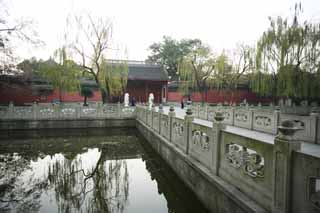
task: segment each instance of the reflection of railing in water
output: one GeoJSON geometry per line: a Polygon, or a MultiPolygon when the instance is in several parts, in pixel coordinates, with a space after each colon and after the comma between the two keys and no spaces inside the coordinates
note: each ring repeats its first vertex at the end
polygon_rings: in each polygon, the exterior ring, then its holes
{"type": "Polygon", "coordinates": [[[130,118],[134,116],[135,107],[125,107],[120,104],[108,104],[104,105],[100,104],[96,104],[88,106],[82,106],[81,104],[67,105],[42,105],[34,104],[31,106],[13,106],[11,103],[8,107],[0,106],[0,120],[54,120],[73,119],[90,118],[94,119],[105,118],[130,118]]]}
{"type": "MultiPolygon", "coordinates": [[[[239,110],[223,112],[224,117],[238,119],[237,123],[232,125],[243,128],[232,127],[226,128],[226,124],[229,120],[222,122],[215,121],[215,111],[212,115],[212,126],[208,126],[205,122],[195,121],[191,110],[188,110],[184,118],[177,118],[173,107],[166,115],[161,108],[156,112],[155,108],[151,110],[139,105],[136,109],[138,127],[143,134],[146,128],[161,139],[151,141],[155,148],[159,147],[159,151],[165,160],[172,161],[170,147],[177,151],[176,155],[183,153],[190,162],[194,162],[195,167],[201,165],[200,169],[204,172],[209,172],[209,176],[213,175],[231,185],[268,211],[281,212],[298,212],[303,209],[310,211],[320,210],[319,186],[320,182],[320,159],[319,154],[315,154],[315,150],[320,150],[319,145],[307,143],[301,143],[285,129],[275,137],[258,131],[254,128],[246,128],[246,122],[253,117],[259,117],[257,123],[270,126],[270,120],[267,113],[239,110]],[[152,141],[168,144],[166,146],[161,146],[152,141]],[[292,198],[301,202],[291,202],[292,198]],[[234,117],[234,113],[239,115],[234,117]],[[305,195],[309,196],[305,200],[305,195]]],[[[185,171],[184,166],[173,163],[178,171],[185,171]]],[[[297,129],[297,119],[293,119],[292,131],[297,129]]]]}

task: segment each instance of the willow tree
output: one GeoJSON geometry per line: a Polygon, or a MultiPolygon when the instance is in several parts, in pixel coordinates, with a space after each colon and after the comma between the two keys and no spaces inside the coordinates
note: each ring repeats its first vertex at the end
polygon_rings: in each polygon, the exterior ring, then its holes
{"type": "MultiPolygon", "coordinates": [[[[126,90],[128,77],[128,67],[127,60],[108,60],[104,58],[102,58],[101,65],[101,70],[98,77],[102,88],[104,88],[111,97],[118,97],[124,94],[126,90]]],[[[120,102],[120,97],[119,100],[120,102]]]]}
{"type": "Polygon", "coordinates": [[[182,59],[182,61],[179,65],[179,73],[182,81],[186,82],[186,86],[187,90],[190,86],[195,89],[201,93],[202,103],[205,99],[205,93],[210,85],[211,81],[211,77],[214,71],[215,64],[215,60],[211,51],[209,47],[200,43],[198,43],[190,53],[182,59]]]}
{"type": "Polygon", "coordinates": [[[254,49],[246,45],[237,45],[237,48],[229,52],[231,53],[227,55],[224,51],[216,58],[214,71],[211,76],[212,85],[218,89],[224,89],[231,92],[231,99],[233,99],[234,93],[240,83],[247,83],[247,75],[253,67],[254,61],[254,56],[253,58],[254,49]]]}
{"type": "Polygon", "coordinates": [[[67,24],[67,32],[66,33],[69,46],[74,52],[74,58],[80,65],[83,68],[84,72],[92,76],[95,81],[100,89],[103,103],[106,103],[109,94],[99,76],[104,74],[101,73],[106,69],[104,57],[109,51],[111,47],[112,28],[112,24],[111,20],[99,17],[95,18],[90,15],[91,14],[87,14],[83,16],[75,16],[68,19],[67,24]]]}
{"type": "Polygon", "coordinates": [[[302,23],[298,21],[301,10],[301,4],[296,4],[294,14],[292,20],[284,19],[280,17],[276,19],[270,18],[270,26],[268,30],[264,32],[257,44],[256,69],[252,76],[252,87],[254,91],[264,95],[298,98],[320,98],[320,24],[306,21],[302,23]]]}
{"type": "Polygon", "coordinates": [[[79,79],[81,70],[79,66],[75,64],[72,60],[68,59],[66,50],[65,46],[55,51],[54,58],[44,62],[41,62],[38,68],[38,72],[40,76],[44,78],[50,82],[54,89],[57,89],[59,92],[59,97],[61,103],[62,97],[63,92],[72,92],[79,91],[80,83],[79,79]]]}

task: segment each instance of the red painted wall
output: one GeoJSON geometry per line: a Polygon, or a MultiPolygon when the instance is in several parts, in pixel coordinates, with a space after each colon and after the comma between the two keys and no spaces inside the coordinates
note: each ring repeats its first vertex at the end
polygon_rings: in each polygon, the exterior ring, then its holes
{"type": "MultiPolygon", "coordinates": [[[[59,100],[59,91],[57,90],[53,91],[53,93],[46,96],[44,95],[41,96],[32,92],[32,87],[28,85],[24,85],[6,84],[0,84],[0,103],[6,104],[12,101],[17,105],[22,105],[25,103],[41,102],[39,103],[51,102],[55,100],[59,100]]],[[[132,82],[128,81],[127,91],[132,99],[134,96],[137,102],[147,102],[148,97],[149,93],[153,93],[155,98],[155,102],[157,103],[161,102],[161,94],[162,86],[168,83],[165,81],[134,81],[132,82]]],[[[62,93],[61,97],[63,102],[83,102],[84,97],[80,96],[78,92],[72,93],[62,93]]],[[[101,96],[100,91],[94,91],[94,95],[92,98],[88,98],[88,101],[101,101],[101,96]]],[[[120,98],[116,97],[112,101],[118,102],[120,98]]]]}
{"type": "MultiPolygon", "coordinates": [[[[246,98],[247,102],[256,103],[260,102],[263,103],[269,102],[272,100],[268,98],[261,98],[257,96],[253,93],[247,90],[239,90],[231,92],[232,91],[221,90],[217,90],[211,89],[213,90],[209,90],[205,96],[205,102],[214,103],[222,103],[226,101],[226,102],[231,103],[229,102],[235,103],[233,102],[239,103],[243,101],[246,98]]],[[[169,91],[168,94],[168,101],[173,102],[179,102],[182,100],[183,96],[180,92],[173,92],[169,91]]],[[[201,97],[201,93],[197,92],[193,92],[191,96],[191,100],[195,102],[201,102],[202,98],[201,97]]],[[[187,99],[187,97],[184,98],[187,99]]]]}
{"type": "MultiPolygon", "coordinates": [[[[14,85],[7,86],[2,85],[0,88],[0,103],[8,103],[12,101],[17,105],[21,105],[25,103],[41,102],[43,103],[47,102],[51,102],[55,100],[59,100],[59,91],[56,90],[51,94],[47,96],[40,96],[36,94],[33,93],[31,87],[27,85],[18,85],[20,86],[14,85]]],[[[63,102],[82,102],[84,98],[77,92],[73,92],[75,93],[62,93],[61,97],[63,102]]],[[[99,91],[94,91],[94,95],[92,98],[88,98],[88,101],[99,101],[101,100],[101,96],[99,91]]]]}

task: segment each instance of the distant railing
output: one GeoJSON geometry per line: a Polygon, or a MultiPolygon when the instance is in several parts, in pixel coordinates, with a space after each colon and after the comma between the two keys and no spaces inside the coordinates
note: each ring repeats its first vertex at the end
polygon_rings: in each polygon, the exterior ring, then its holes
{"type": "Polygon", "coordinates": [[[82,106],[82,104],[62,105],[64,104],[50,105],[42,105],[34,104],[30,106],[15,106],[11,104],[8,106],[0,106],[0,120],[53,120],[76,119],[84,119],[91,118],[89,119],[116,118],[130,118],[134,117],[135,107],[125,107],[120,104],[104,104],[106,105],[99,104],[95,104],[87,106],[82,106]]]}
{"type": "MultiPolygon", "coordinates": [[[[320,210],[320,153],[320,145],[306,143],[302,143],[294,135],[301,137],[312,135],[310,140],[314,140],[314,128],[315,116],[296,117],[289,115],[283,115],[277,112],[258,110],[249,110],[229,108],[219,109],[225,119],[223,122],[215,121],[219,118],[215,115],[218,109],[208,107],[203,114],[203,109],[195,111],[188,109],[184,118],[176,117],[175,110],[173,106],[167,115],[161,108],[157,111],[155,107],[150,110],[144,106],[137,106],[136,113],[138,123],[144,124],[146,128],[153,132],[161,138],[160,143],[164,143],[185,154],[183,159],[187,159],[205,173],[216,176],[230,184],[270,212],[315,212],[320,210]],[[283,120],[294,119],[289,124],[300,121],[304,123],[305,129],[293,134],[300,128],[296,126],[280,126],[281,134],[277,134],[277,125],[283,120]],[[213,121],[212,126],[208,126],[205,122],[197,121],[193,117],[204,117],[205,114],[213,121]],[[261,131],[278,135],[275,137],[268,137],[264,134],[256,131],[261,131]],[[240,132],[239,128],[231,127],[226,124],[244,128],[240,132]]],[[[172,160],[164,149],[160,148],[163,157],[167,160],[172,160]]],[[[286,121],[280,124],[285,125],[286,121]]]]}

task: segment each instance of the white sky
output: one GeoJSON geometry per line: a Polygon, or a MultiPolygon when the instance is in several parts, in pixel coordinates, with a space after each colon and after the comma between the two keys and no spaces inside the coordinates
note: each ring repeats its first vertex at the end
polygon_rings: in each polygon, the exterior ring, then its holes
{"type": "MultiPolygon", "coordinates": [[[[287,17],[292,14],[294,5],[296,0],[194,0],[111,0],[13,0],[9,1],[9,7],[11,16],[32,18],[36,21],[40,37],[46,44],[45,48],[33,49],[21,47],[16,52],[23,58],[29,58],[34,57],[46,59],[62,44],[62,37],[66,21],[66,16],[71,13],[78,14],[85,11],[90,12],[95,15],[113,19],[114,30],[113,37],[122,47],[126,47],[128,52],[128,58],[132,60],[143,60],[147,58],[148,54],[148,46],[154,42],[161,41],[163,36],[166,35],[176,39],[189,38],[198,38],[210,45],[215,52],[219,52],[225,49],[231,49],[235,47],[237,43],[242,42],[248,44],[254,44],[261,34],[269,26],[268,15],[273,17],[280,16],[287,17]]],[[[301,2],[304,9],[304,15],[307,20],[313,20],[320,21],[320,0],[302,0],[301,2]]]]}

